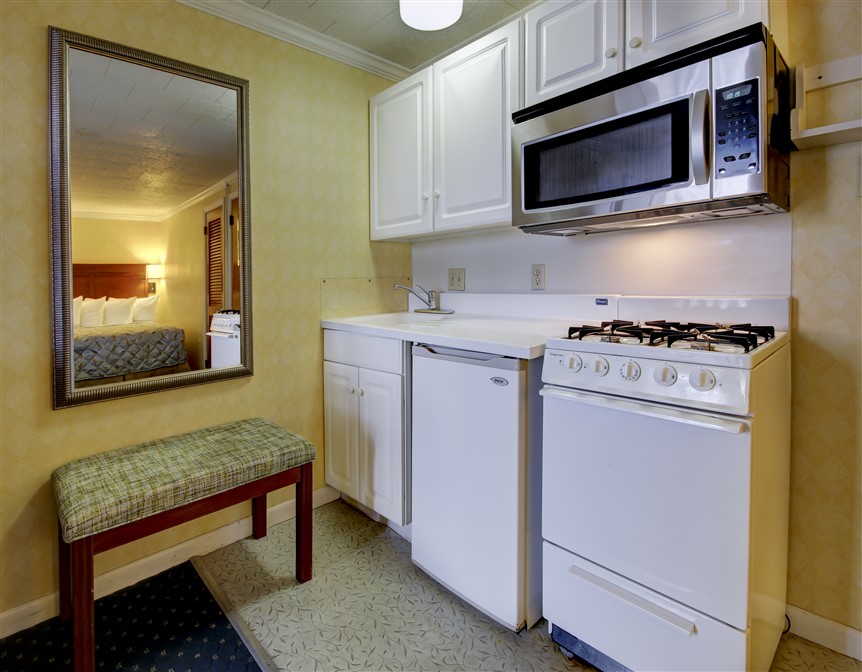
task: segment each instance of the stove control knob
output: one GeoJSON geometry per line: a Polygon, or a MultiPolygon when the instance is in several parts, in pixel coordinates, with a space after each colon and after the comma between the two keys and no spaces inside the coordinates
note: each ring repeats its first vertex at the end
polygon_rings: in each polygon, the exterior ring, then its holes
{"type": "Polygon", "coordinates": [[[655,370],[654,375],[654,379],[659,385],[666,386],[672,386],[677,380],[678,375],[675,369],[669,365],[663,365],[655,370]]]}
{"type": "Polygon", "coordinates": [[[571,354],[568,359],[567,363],[567,367],[570,371],[574,373],[580,371],[583,365],[581,358],[576,354],[571,354]]]}
{"type": "Polygon", "coordinates": [[[690,379],[690,386],[696,390],[705,392],[713,389],[716,383],[716,379],[713,373],[706,369],[699,369],[691,374],[690,379]]]}
{"type": "Polygon", "coordinates": [[[608,362],[605,358],[601,357],[597,357],[593,365],[593,372],[598,376],[605,376],[609,370],[609,366],[608,362]]]}
{"type": "Polygon", "coordinates": [[[630,381],[637,381],[641,374],[641,367],[635,361],[628,361],[620,367],[620,374],[623,379],[630,381]]]}

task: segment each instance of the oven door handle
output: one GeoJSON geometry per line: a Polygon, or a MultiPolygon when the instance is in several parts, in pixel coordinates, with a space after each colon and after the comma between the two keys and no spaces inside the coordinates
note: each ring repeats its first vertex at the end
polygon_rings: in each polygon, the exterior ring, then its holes
{"type": "Polygon", "coordinates": [[[709,90],[700,90],[693,95],[690,125],[690,154],[694,183],[699,185],[707,183],[709,178],[709,155],[707,142],[710,137],[709,90]]]}
{"type": "Polygon", "coordinates": [[[609,397],[585,394],[576,391],[551,387],[545,387],[539,391],[542,396],[591,405],[654,418],[735,434],[743,433],[747,428],[747,423],[740,421],[716,417],[687,410],[680,410],[609,397]]]}
{"type": "Polygon", "coordinates": [[[571,565],[569,572],[599,589],[643,611],[686,636],[692,636],[695,628],[695,623],[663,607],[591,573],[575,565],[571,565]]]}

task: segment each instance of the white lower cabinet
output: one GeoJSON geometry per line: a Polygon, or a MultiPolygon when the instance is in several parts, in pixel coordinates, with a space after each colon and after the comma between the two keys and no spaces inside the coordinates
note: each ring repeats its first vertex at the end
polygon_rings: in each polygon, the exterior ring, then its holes
{"type": "Polygon", "coordinates": [[[389,520],[399,525],[408,523],[406,495],[407,471],[403,361],[403,345],[402,341],[327,330],[324,334],[324,389],[325,475],[326,483],[389,520]]]}

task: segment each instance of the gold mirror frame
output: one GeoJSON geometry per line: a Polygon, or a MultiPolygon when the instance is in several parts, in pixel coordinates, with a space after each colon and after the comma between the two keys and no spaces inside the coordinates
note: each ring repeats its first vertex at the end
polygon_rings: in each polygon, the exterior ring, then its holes
{"type": "Polygon", "coordinates": [[[50,27],[50,87],[49,104],[50,128],[49,147],[50,151],[51,293],[53,366],[53,407],[56,409],[253,375],[250,198],[248,163],[248,81],[154,54],[59,28],[50,27]],[[71,215],[69,178],[68,51],[71,47],[230,88],[237,93],[238,145],[238,173],[240,204],[240,251],[242,262],[240,273],[241,365],[218,369],[205,369],[125,382],[74,389],[71,260],[71,215]]]}

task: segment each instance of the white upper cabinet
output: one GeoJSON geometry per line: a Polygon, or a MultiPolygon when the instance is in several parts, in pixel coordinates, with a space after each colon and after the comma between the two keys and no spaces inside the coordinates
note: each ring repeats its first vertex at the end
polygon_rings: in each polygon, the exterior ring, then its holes
{"type": "Polygon", "coordinates": [[[370,132],[371,240],[408,239],[434,233],[472,229],[511,222],[511,114],[520,108],[521,46],[519,22],[512,23],[482,38],[370,99],[370,132]]]}
{"type": "Polygon", "coordinates": [[[372,98],[370,104],[370,198],[371,240],[405,237],[432,231],[433,211],[430,201],[432,182],[431,121],[431,72],[430,67],[402,81],[372,98]]]}
{"type": "Polygon", "coordinates": [[[759,22],[769,25],[767,0],[702,0],[683,2],[676,0],[626,0],[626,37],[625,68],[631,68],[740,28],[759,22]]]}
{"type": "Polygon", "coordinates": [[[537,6],[525,15],[526,34],[525,43],[525,105],[529,106],[623,70],[623,7],[621,2],[602,0],[578,0],[573,2],[550,1],[537,6]]]}
{"type": "Polygon", "coordinates": [[[743,27],[760,22],[768,25],[768,0],[549,0],[526,13],[525,83],[527,107],[549,98],[743,27]]]}
{"type": "Polygon", "coordinates": [[[434,78],[434,163],[435,231],[450,231],[509,222],[511,218],[511,116],[520,106],[520,24],[515,21],[434,64],[433,68],[434,78]]]}

